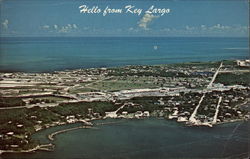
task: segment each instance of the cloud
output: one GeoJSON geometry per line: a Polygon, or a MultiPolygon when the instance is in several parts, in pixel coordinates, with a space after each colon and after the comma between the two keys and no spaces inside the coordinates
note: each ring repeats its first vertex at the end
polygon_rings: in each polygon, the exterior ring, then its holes
{"type": "Polygon", "coordinates": [[[132,31],[135,29],[132,27],[131,27],[127,30],[132,31]]]}
{"type": "Polygon", "coordinates": [[[229,26],[225,26],[221,24],[217,24],[208,28],[211,30],[224,30],[231,29],[231,27],[229,26]]]}
{"type": "Polygon", "coordinates": [[[77,29],[78,28],[76,24],[74,24],[72,25],[74,29],[77,29]]]}
{"type": "Polygon", "coordinates": [[[145,30],[149,30],[148,25],[152,20],[157,18],[160,16],[155,16],[151,14],[147,14],[149,13],[145,14],[144,15],[140,20],[138,23],[138,26],[143,29],[145,30]]]}
{"type": "Polygon", "coordinates": [[[173,29],[169,28],[164,28],[162,29],[161,30],[161,31],[165,32],[169,32],[173,29]]]}
{"type": "Polygon", "coordinates": [[[54,27],[55,31],[56,30],[58,29],[58,25],[55,24],[54,27]]]}
{"type": "Polygon", "coordinates": [[[2,25],[4,29],[8,29],[8,26],[9,22],[6,18],[3,23],[2,24],[2,25]]]}
{"type": "Polygon", "coordinates": [[[191,31],[195,29],[195,27],[191,27],[187,25],[186,27],[185,25],[185,29],[188,31],[191,31]]]}
{"type": "Polygon", "coordinates": [[[58,31],[60,33],[67,33],[75,30],[78,29],[77,25],[75,24],[67,24],[66,26],[62,26],[58,31]]]}
{"type": "Polygon", "coordinates": [[[185,31],[197,32],[212,33],[223,33],[232,32],[236,32],[240,30],[243,31],[247,31],[247,27],[245,26],[230,26],[221,24],[217,24],[209,26],[203,24],[199,26],[192,26],[194,27],[187,26],[182,30],[185,31]]]}
{"type": "Polygon", "coordinates": [[[202,25],[200,26],[201,30],[207,30],[207,26],[206,25],[202,25]]]}
{"type": "Polygon", "coordinates": [[[51,27],[48,25],[43,25],[42,28],[45,29],[49,29],[51,27]]]}
{"type": "Polygon", "coordinates": [[[189,26],[187,25],[182,27],[174,28],[163,28],[159,30],[161,34],[160,35],[182,36],[224,36],[248,36],[248,26],[236,25],[228,25],[222,24],[208,25],[202,24],[198,26],[189,26]]]}
{"type": "Polygon", "coordinates": [[[126,30],[130,33],[136,33],[140,32],[140,29],[132,27],[131,27],[126,30]]]}
{"type": "Polygon", "coordinates": [[[41,27],[42,29],[50,32],[61,33],[70,33],[68,32],[76,31],[78,28],[79,27],[75,24],[67,24],[63,26],[60,26],[56,24],[52,25],[44,25],[41,27]]]}

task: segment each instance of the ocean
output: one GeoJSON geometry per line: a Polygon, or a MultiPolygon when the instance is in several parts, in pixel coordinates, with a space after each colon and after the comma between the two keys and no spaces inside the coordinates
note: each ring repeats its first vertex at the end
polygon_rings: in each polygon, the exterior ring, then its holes
{"type": "Polygon", "coordinates": [[[48,72],[69,69],[87,68],[108,67],[112,67],[130,65],[146,65],[163,64],[187,62],[228,60],[249,58],[248,38],[223,38],[201,37],[49,37],[25,37],[27,38],[15,37],[10,38],[0,38],[0,71],[5,72],[17,71],[28,72],[48,72]]]}
{"type": "MultiPolygon", "coordinates": [[[[179,158],[233,158],[245,158],[250,151],[249,144],[250,140],[249,135],[249,122],[238,122],[219,125],[212,128],[204,127],[188,127],[176,122],[163,119],[150,118],[140,120],[112,119],[96,121],[94,122],[101,122],[120,121],[116,124],[106,125],[100,125],[96,127],[99,129],[80,129],[57,135],[53,142],[56,146],[54,152],[48,152],[40,151],[35,153],[23,154],[5,154],[1,157],[4,159],[18,159],[22,158],[29,159],[33,158],[40,159],[66,159],[70,158],[75,159],[156,159],[179,158]]],[[[54,131],[71,127],[79,126],[79,124],[75,124],[71,125],[68,125],[50,128],[39,132],[34,135],[33,138],[38,139],[43,143],[48,143],[47,135],[54,131]]]]}

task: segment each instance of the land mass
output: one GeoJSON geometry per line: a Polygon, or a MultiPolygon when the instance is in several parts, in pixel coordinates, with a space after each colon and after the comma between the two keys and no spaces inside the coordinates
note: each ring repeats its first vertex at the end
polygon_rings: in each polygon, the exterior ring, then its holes
{"type": "MultiPolygon", "coordinates": [[[[180,122],[189,126],[207,126],[212,127],[217,124],[241,120],[249,120],[250,116],[249,110],[250,96],[250,72],[249,68],[238,64],[234,61],[221,61],[217,62],[198,62],[163,65],[141,66],[130,66],[111,68],[99,68],[58,71],[50,73],[28,73],[18,72],[12,73],[0,72],[0,154],[6,152],[29,152],[37,150],[50,150],[53,145],[41,145],[41,143],[31,138],[31,135],[38,131],[52,126],[80,122],[84,125],[78,128],[85,128],[94,127],[90,120],[109,118],[143,118],[151,116],[156,117],[160,117],[180,122]]],[[[71,130],[72,129],[56,132],[50,136],[52,140],[54,135],[71,130]]]]}

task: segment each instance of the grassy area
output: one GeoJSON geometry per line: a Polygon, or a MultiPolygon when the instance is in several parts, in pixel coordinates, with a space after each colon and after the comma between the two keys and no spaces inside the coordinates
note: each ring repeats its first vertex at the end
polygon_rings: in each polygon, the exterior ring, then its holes
{"type": "Polygon", "coordinates": [[[108,74],[110,75],[113,76],[145,76],[162,77],[195,77],[193,76],[187,75],[181,72],[175,71],[176,72],[172,71],[160,70],[155,70],[150,72],[148,71],[134,72],[130,72],[126,70],[118,69],[116,70],[113,72],[108,74]]]}
{"type": "Polygon", "coordinates": [[[91,92],[97,91],[97,89],[89,88],[85,87],[87,88],[78,88],[70,89],[69,92],[72,93],[76,94],[77,93],[91,92]]]}
{"type": "Polygon", "coordinates": [[[43,100],[56,101],[54,102],[61,101],[68,100],[68,98],[60,97],[51,96],[48,96],[44,97],[38,97],[33,99],[43,100]]]}
{"type": "Polygon", "coordinates": [[[84,117],[85,117],[88,112],[88,108],[92,108],[94,112],[99,113],[102,115],[105,115],[105,111],[113,111],[117,109],[119,107],[109,102],[80,102],[78,103],[73,103],[67,104],[63,103],[56,107],[53,107],[49,108],[49,110],[60,115],[65,116],[70,115],[74,115],[78,114],[84,117]]]}
{"type": "Polygon", "coordinates": [[[217,68],[215,67],[219,67],[220,62],[189,62],[185,63],[180,63],[174,64],[170,64],[167,66],[176,67],[195,67],[193,66],[198,67],[204,67],[208,68],[209,66],[209,68],[213,67],[217,68]]]}
{"type": "Polygon", "coordinates": [[[246,86],[250,86],[250,72],[246,72],[244,73],[240,73],[236,74],[232,73],[222,73],[218,74],[218,75],[215,81],[217,83],[221,83],[225,85],[233,85],[237,84],[246,86]]]}
{"type": "Polygon", "coordinates": [[[25,105],[25,101],[24,103],[23,100],[19,98],[11,97],[0,97],[0,107],[10,107],[19,106],[23,106],[25,105]]]}
{"type": "Polygon", "coordinates": [[[158,86],[152,83],[142,82],[133,82],[129,80],[111,80],[109,81],[102,81],[98,83],[94,83],[91,85],[90,86],[96,89],[101,90],[111,91],[124,90],[131,89],[148,88],[154,88],[158,86]]]}
{"type": "Polygon", "coordinates": [[[161,82],[157,82],[157,78],[156,77],[142,76],[115,76],[111,78],[113,79],[109,79],[97,82],[92,83],[88,85],[89,89],[99,90],[112,91],[123,90],[132,89],[149,88],[153,88],[161,86],[161,82]]]}

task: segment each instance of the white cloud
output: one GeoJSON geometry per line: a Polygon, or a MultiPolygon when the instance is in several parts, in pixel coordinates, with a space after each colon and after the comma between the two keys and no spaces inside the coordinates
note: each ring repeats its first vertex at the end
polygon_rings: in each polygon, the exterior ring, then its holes
{"type": "Polygon", "coordinates": [[[8,26],[9,22],[6,18],[2,24],[4,29],[8,29],[8,26]]]}
{"type": "Polygon", "coordinates": [[[72,29],[72,28],[71,24],[69,24],[66,26],[70,29],[72,29]]]}
{"type": "Polygon", "coordinates": [[[52,25],[43,25],[41,28],[44,30],[46,30],[50,32],[61,33],[66,33],[74,31],[78,29],[77,25],[75,24],[67,24],[63,26],[60,26],[56,24],[52,25]]]}
{"type": "Polygon", "coordinates": [[[207,30],[207,29],[206,25],[202,25],[200,26],[201,30],[207,30]]]}
{"type": "Polygon", "coordinates": [[[132,31],[135,29],[132,27],[131,27],[127,30],[132,31]]]}
{"type": "Polygon", "coordinates": [[[219,30],[227,30],[234,29],[232,27],[223,25],[221,24],[217,24],[208,28],[211,30],[217,31],[216,30],[218,31],[219,30]]]}
{"type": "MultiPolygon", "coordinates": [[[[248,26],[236,25],[228,25],[222,24],[208,25],[202,24],[198,26],[189,26],[187,25],[182,27],[176,28],[163,28],[159,30],[162,33],[159,35],[184,36],[182,35],[189,36],[248,36],[248,30],[249,30],[248,26]]],[[[157,31],[154,32],[157,34],[157,31]]]]}
{"type": "Polygon", "coordinates": [[[78,29],[77,25],[75,24],[68,24],[64,26],[63,26],[60,28],[58,30],[59,33],[66,33],[74,31],[78,29]]]}
{"type": "Polygon", "coordinates": [[[169,28],[164,28],[160,31],[167,32],[171,31],[171,29],[169,28]]]}
{"type": "Polygon", "coordinates": [[[160,16],[155,16],[151,14],[147,14],[149,13],[143,15],[145,16],[142,17],[138,23],[138,25],[139,27],[144,29],[145,30],[149,30],[148,25],[152,20],[157,18],[160,16]]]}
{"type": "Polygon", "coordinates": [[[71,31],[71,26],[70,26],[66,25],[68,26],[63,26],[57,31],[60,33],[66,33],[71,31]]]}
{"type": "Polygon", "coordinates": [[[137,33],[141,31],[139,28],[138,28],[131,27],[126,30],[130,33],[137,33]]]}
{"type": "Polygon", "coordinates": [[[191,27],[187,25],[186,27],[185,25],[185,29],[189,31],[191,31],[195,29],[195,27],[191,27]]]}
{"type": "Polygon", "coordinates": [[[74,29],[77,29],[78,28],[76,24],[74,24],[72,25],[74,29]]]}
{"type": "Polygon", "coordinates": [[[42,28],[45,29],[49,29],[51,27],[48,25],[43,25],[42,28]]]}
{"type": "Polygon", "coordinates": [[[58,29],[58,25],[55,24],[54,27],[55,31],[56,30],[58,29]]]}

